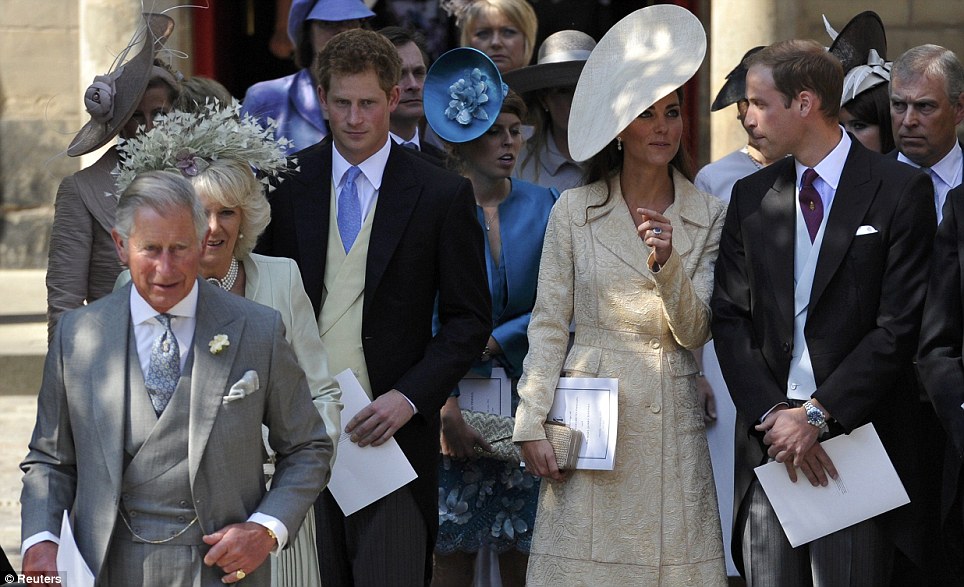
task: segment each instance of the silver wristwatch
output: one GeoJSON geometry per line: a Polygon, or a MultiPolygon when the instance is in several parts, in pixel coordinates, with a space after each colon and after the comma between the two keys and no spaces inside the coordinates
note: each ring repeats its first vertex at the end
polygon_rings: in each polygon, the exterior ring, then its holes
{"type": "Polygon", "coordinates": [[[827,428],[826,416],[822,410],[810,401],[809,400],[804,402],[803,407],[805,411],[808,423],[824,432],[827,428]]]}

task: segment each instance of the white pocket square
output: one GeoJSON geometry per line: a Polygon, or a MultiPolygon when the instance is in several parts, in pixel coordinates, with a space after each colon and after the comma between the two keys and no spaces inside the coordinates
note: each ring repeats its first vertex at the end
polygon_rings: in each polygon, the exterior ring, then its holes
{"type": "Polygon", "coordinates": [[[863,235],[874,234],[879,231],[871,225],[862,225],[856,230],[855,236],[859,236],[863,235]]]}
{"type": "Polygon", "coordinates": [[[244,398],[258,391],[260,386],[257,372],[253,370],[246,371],[241,379],[232,385],[228,394],[222,397],[222,404],[227,404],[244,398]]]}

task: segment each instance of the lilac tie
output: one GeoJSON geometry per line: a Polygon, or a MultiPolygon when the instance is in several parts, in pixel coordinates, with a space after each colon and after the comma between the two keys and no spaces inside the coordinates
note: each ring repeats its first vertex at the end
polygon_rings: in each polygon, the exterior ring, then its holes
{"type": "Polygon", "coordinates": [[[817,179],[818,175],[814,170],[808,168],[803,174],[802,183],[799,194],[799,198],[803,216],[807,226],[811,242],[813,242],[819,229],[823,216],[823,203],[819,193],[813,186],[814,181],[817,179]]]}
{"type": "Polygon", "coordinates": [[[337,224],[345,252],[349,252],[361,229],[361,209],[356,181],[361,171],[357,166],[351,166],[346,174],[347,178],[338,199],[337,224]]]}

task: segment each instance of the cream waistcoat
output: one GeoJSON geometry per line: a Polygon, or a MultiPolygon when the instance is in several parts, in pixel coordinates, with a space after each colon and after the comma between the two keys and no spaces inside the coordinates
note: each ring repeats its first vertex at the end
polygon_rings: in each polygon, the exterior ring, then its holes
{"type": "Polygon", "coordinates": [[[335,212],[337,199],[333,181],[331,192],[326,268],[322,296],[321,311],[318,320],[320,337],[328,351],[330,372],[336,374],[346,369],[351,369],[368,396],[373,397],[361,338],[366,267],[368,250],[377,201],[363,222],[359,233],[348,254],[344,250],[335,212]]]}

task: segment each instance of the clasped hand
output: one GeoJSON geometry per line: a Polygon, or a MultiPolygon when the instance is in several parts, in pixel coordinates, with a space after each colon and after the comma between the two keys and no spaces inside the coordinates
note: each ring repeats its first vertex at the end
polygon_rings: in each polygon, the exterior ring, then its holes
{"type": "Polygon", "coordinates": [[[780,407],[772,411],[755,429],[765,433],[763,441],[768,447],[768,455],[776,461],[784,464],[792,483],[797,481],[797,467],[801,470],[813,486],[826,486],[829,478],[837,479],[837,472],[830,458],[818,441],[820,430],[808,422],[804,408],[792,408],[780,407]]]}

